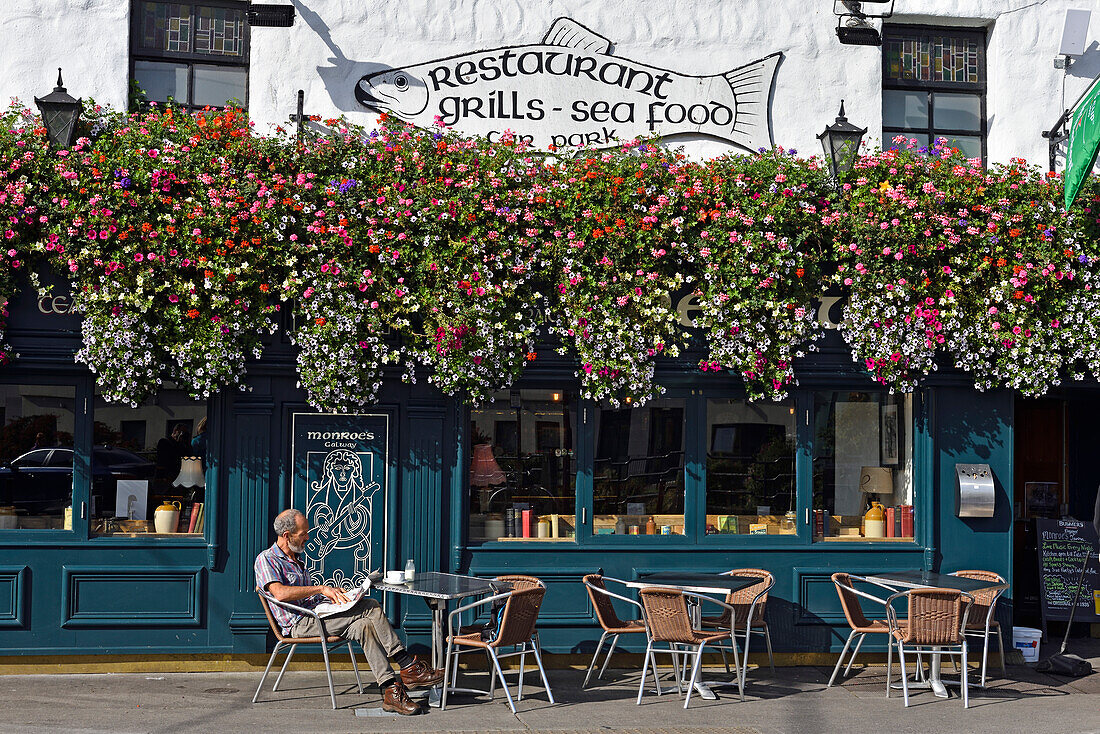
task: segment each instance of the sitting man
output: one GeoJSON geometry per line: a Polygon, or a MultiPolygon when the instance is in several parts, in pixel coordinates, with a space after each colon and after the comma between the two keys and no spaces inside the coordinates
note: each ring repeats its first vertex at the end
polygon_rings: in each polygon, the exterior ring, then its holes
{"type": "MultiPolygon", "coordinates": [[[[422,713],[421,708],[408,697],[408,689],[434,686],[442,682],[445,671],[433,668],[406,651],[376,600],[365,595],[349,610],[323,618],[327,634],[359,642],[383,695],[382,709],[407,716],[422,713]],[[391,660],[399,666],[399,674],[395,675],[390,665],[391,660]]],[[[341,589],[325,586],[309,585],[309,576],[300,556],[308,539],[310,530],[307,518],[298,510],[286,509],[275,518],[274,527],[277,538],[275,544],[258,555],[255,561],[256,585],[278,600],[311,609],[326,600],[338,604],[350,601],[341,589]]],[[[295,637],[314,637],[322,635],[316,619],[271,604],[271,610],[284,635],[295,637]]]]}

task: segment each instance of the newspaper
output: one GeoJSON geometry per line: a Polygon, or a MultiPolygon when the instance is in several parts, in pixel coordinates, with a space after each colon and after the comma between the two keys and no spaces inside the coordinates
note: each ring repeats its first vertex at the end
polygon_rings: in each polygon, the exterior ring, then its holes
{"type": "Polygon", "coordinates": [[[349,610],[371,589],[372,582],[369,577],[364,580],[360,586],[344,592],[350,601],[340,604],[329,602],[323,602],[314,607],[314,611],[322,618],[328,617],[349,610]]]}

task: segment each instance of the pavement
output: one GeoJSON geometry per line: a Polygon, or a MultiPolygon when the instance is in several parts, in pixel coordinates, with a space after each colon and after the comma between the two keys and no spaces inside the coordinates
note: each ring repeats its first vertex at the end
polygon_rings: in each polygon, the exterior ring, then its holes
{"type": "MultiPolygon", "coordinates": [[[[923,734],[948,731],[1042,734],[1100,732],[1100,672],[1077,680],[1037,673],[1032,665],[1010,664],[1004,678],[996,666],[985,690],[972,688],[969,710],[964,710],[956,688],[949,699],[937,699],[928,691],[912,692],[910,708],[904,708],[900,690],[885,698],[885,668],[882,664],[862,667],[859,659],[848,679],[827,689],[830,667],[780,667],[773,676],[767,668],[750,668],[744,703],[732,689],[711,702],[694,695],[687,710],[673,688],[658,698],[650,681],[641,705],[636,705],[638,669],[609,669],[604,679],[582,691],[583,670],[551,670],[549,676],[556,703],[551,704],[535,673],[530,673],[514,716],[498,688],[495,699],[455,695],[444,712],[434,708],[420,717],[381,716],[379,691],[371,684],[359,695],[352,671],[335,671],[338,710],[331,709],[324,672],[290,669],[278,692],[270,691],[270,677],[258,704],[251,704],[259,673],[152,673],[0,676],[0,732],[88,734],[106,732],[171,734],[182,732],[523,732],[531,734],[578,734],[592,732],[623,734],[786,734],[857,731],[923,734]]],[[[1100,671],[1100,640],[1072,640],[1070,650],[1090,659],[1100,671]]],[[[482,688],[488,683],[484,670],[460,676],[460,685],[482,688]]],[[[721,667],[706,671],[709,679],[725,677],[721,667]]],[[[1043,656],[1057,651],[1056,643],[1043,648],[1043,656]]]]}

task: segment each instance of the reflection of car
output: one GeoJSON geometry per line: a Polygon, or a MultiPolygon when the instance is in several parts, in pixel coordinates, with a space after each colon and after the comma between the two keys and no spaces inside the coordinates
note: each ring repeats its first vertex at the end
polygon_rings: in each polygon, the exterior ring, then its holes
{"type": "MultiPolygon", "coordinates": [[[[58,516],[72,503],[73,449],[65,447],[33,449],[0,467],[0,505],[14,505],[20,514],[58,516]]],[[[113,515],[117,480],[122,479],[153,479],[155,463],[131,451],[109,446],[95,446],[93,450],[91,464],[92,490],[97,516],[113,515]]]]}

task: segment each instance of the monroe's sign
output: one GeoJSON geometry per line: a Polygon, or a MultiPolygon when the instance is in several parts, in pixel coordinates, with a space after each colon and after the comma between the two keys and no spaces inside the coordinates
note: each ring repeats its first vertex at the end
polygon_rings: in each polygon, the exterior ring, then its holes
{"type": "Polygon", "coordinates": [[[751,151],[772,145],[768,111],[772,84],[780,53],[710,77],[685,75],[610,55],[610,41],[568,18],[558,18],[540,44],[515,46],[471,53],[369,74],[359,81],[354,92],[358,102],[369,109],[391,113],[422,127],[439,119],[463,133],[497,138],[507,129],[539,148],[610,144],[654,132],[666,136],[689,132],[719,138],[751,151]]]}

